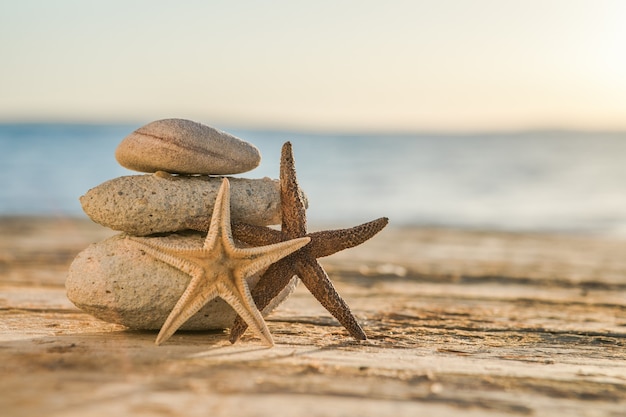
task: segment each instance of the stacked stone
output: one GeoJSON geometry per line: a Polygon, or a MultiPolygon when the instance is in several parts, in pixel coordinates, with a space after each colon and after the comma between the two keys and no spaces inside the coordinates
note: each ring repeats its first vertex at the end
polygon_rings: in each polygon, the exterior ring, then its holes
{"type": "MultiPolygon", "coordinates": [[[[113,179],[93,188],[80,198],[83,210],[93,221],[122,233],[92,245],[77,255],[70,268],[66,284],[68,298],[79,308],[102,320],[123,325],[135,329],[159,329],[188,285],[190,276],[146,254],[135,245],[129,245],[123,238],[128,234],[136,236],[157,235],[156,239],[178,246],[202,246],[222,176],[246,172],[258,166],[261,158],[257,147],[229,134],[189,120],[167,119],[153,122],[133,132],[120,143],[115,154],[117,161],[124,167],[149,174],[126,176],[113,179]],[[205,229],[205,234],[192,230],[205,229]]],[[[230,178],[231,188],[231,221],[262,225],[281,224],[279,180],[230,178]]],[[[205,306],[180,328],[189,330],[222,329],[231,325],[237,314],[219,297],[205,306]]]]}

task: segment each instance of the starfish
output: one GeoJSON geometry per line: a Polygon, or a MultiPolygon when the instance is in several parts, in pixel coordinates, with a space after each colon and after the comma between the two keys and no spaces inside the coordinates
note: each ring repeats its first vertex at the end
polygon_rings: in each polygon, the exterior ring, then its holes
{"type": "MultiPolygon", "coordinates": [[[[372,237],[387,225],[388,219],[384,217],[349,229],[323,231],[307,234],[305,206],[300,196],[300,191],[296,176],[295,165],[291,143],[287,142],[282,146],[280,172],[280,183],[282,222],[280,231],[270,228],[239,223],[233,224],[233,234],[235,238],[251,245],[266,245],[297,238],[308,237],[312,240],[308,245],[275,263],[268,268],[252,291],[252,295],[259,310],[264,310],[291,283],[293,277],[297,275],[312,294],[348,331],[356,340],[366,340],[366,336],[347,304],[337,292],[327,274],[317,259],[360,244],[372,237]]],[[[230,341],[234,344],[246,329],[246,323],[238,316],[231,330],[230,341]]]]}
{"type": "Polygon", "coordinates": [[[235,246],[231,231],[230,212],[230,185],[228,179],[224,178],[218,193],[206,239],[202,247],[179,247],[169,244],[156,243],[148,238],[126,237],[130,241],[155,258],[168,264],[190,275],[192,279],[165,322],[156,339],[157,346],[164,342],[185,322],[211,300],[218,296],[225,300],[269,346],[273,346],[272,337],[262,316],[254,304],[247,281],[249,277],[266,268],[271,264],[306,245],[311,239],[306,237],[254,248],[239,248],[235,246]]]}

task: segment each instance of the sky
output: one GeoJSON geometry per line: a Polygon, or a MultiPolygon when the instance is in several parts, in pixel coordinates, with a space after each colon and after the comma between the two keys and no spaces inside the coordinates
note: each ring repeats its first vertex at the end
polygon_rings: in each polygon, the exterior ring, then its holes
{"type": "Polygon", "coordinates": [[[108,0],[0,0],[0,122],[58,121],[63,122],[143,122],[170,117],[183,117],[216,126],[334,131],[431,131],[454,132],[546,129],[626,130],[626,0],[391,0],[381,1],[359,0],[176,1],[108,0]]]}

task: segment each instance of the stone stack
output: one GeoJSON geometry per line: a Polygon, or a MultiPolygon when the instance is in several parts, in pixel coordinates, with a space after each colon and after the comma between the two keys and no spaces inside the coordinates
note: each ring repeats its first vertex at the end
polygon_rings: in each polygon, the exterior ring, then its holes
{"type": "MultiPolygon", "coordinates": [[[[159,329],[188,285],[190,276],[146,254],[135,245],[129,245],[124,239],[125,235],[146,236],[179,246],[202,246],[222,176],[246,172],[258,166],[261,156],[256,147],[227,133],[188,120],[168,119],[153,122],[133,132],[120,143],[115,154],[117,161],[124,167],[149,174],[119,177],[106,182],[90,190],[80,198],[83,210],[93,221],[122,233],[92,245],[77,255],[70,268],[66,284],[68,298],[78,307],[100,319],[136,329],[159,329]],[[204,229],[205,233],[194,231],[204,229]]],[[[257,179],[231,178],[231,220],[258,225],[275,225],[281,222],[279,181],[267,178],[257,179]]],[[[237,314],[219,297],[205,306],[180,328],[189,330],[222,329],[231,325],[237,314]]]]}

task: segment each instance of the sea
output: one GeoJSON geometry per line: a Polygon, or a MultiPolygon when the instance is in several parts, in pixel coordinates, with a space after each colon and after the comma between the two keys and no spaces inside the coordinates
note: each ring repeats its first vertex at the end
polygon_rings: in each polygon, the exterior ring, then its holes
{"type": "MultiPolygon", "coordinates": [[[[512,133],[456,134],[417,133],[413,134],[333,134],[227,128],[221,128],[257,146],[262,154],[261,165],[252,171],[236,176],[250,178],[279,177],[280,148],[287,140],[293,144],[299,183],[309,198],[308,222],[312,225],[328,225],[348,227],[383,216],[389,217],[391,226],[440,227],[521,232],[579,233],[626,238],[626,132],[529,131],[512,133]]],[[[86,124],[0,123],[0,216],[84,217],[78,198],[91,188],[117,176],[138,174],[119,166],[113,153],[121,140],[142,124],[86,124]]]]}

